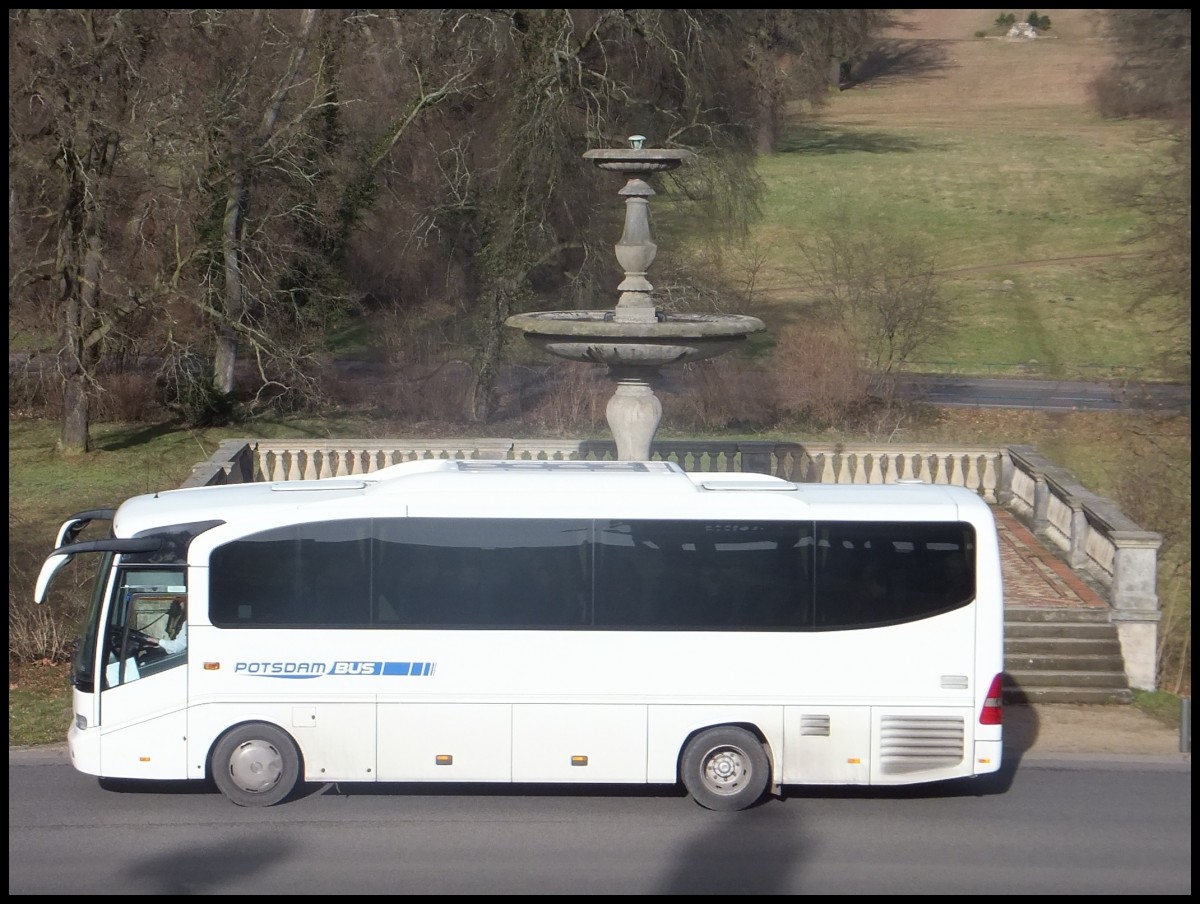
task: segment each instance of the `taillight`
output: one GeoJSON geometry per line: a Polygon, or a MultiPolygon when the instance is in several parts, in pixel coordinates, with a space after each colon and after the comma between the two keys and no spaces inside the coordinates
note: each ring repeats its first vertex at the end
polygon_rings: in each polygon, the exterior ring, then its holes
{"type": "Polygon", "coordinates": [[[1002,725],[1002,674],[996,674],[985,698],[979,721],[983,725],[1002,725]]]}

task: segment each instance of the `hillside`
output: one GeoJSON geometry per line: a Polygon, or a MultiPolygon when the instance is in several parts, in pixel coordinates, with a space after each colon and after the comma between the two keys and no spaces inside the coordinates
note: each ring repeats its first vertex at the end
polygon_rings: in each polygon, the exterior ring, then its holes
{"type": "Polygon", "coordinates": [[[1171,378],[1161,354],[1165,324],[1151,308],[1132,309],[1152,247],[1145,242],[1141,213],[1114,199],[1163,160],[1164,145],[1144,122],[1103,120],[1092,106],[1091,84],[1112,61],[1100,10],[1045,10],[1053,27],[1036,40],[1008,40],[993,25],[999,10],[901,10],[872,53],[855,63],[849,80],[820,107],[796,106],[778,153],[760,159],[759,172],[765,181],[764,216],[753,236],[755,294],[770,329],[793,322],[822,289],[811,249],[847,222],[863,232],[909,237],[928,246],[963,328],[934,342],[908,361],[919,369],[991,375],[1040,375],[1062,379],[1171,378]]]}
{"type": "Polygon", "coordinates": [[[1100,34],[1101,10],[1039,10],[1051,18],[1052,28],[1035,41],[1014,41],[999,37],[976,38],[975,31],[992,29],[998,10],[897,10],[896,24],[884,33],[880,50],[858,67],[854,81],[833,103],[826,115],[837,122],[863,122],[869,117],[876,122],[919,124],[951,118],[957,126],[976,119],[983,124],[996,115],[1026,117],[1037,122],[1046,111],[1089,113],[1089,84],[1108,62],[1108,49],[1100,34]]]}

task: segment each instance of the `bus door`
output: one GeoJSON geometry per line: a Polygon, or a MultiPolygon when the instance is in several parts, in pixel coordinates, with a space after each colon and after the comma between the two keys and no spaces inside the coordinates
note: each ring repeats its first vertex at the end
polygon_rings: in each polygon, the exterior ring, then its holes
{"type": "Polygon", "coordinates": [[[120,567],[98,645],[98,683],[101,689],[99,717],[102,774],[113,778],[186,778],[187,628],[186,618],[187,596],[185,569],[158,567],[120,567]]]}

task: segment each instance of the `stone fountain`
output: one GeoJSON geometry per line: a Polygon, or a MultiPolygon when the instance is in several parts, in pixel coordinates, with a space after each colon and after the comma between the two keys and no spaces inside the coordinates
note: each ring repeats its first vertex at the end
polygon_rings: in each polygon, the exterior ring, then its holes
{"type": "Polygon", "coordinates": [[[673,170],[694,154],[685,150],[643,148],[644,136],[631,136],[629,149],[594,149],[582,155],[601,169],[623,174],[627,182],[618,194],[625,197],[626,210],[623,234],[615,247],[617,259],[625,276],[617,288],[620,293],[615,309],[599,311],[545,311],[510,316],[505,325],[523,331],[524,338],[545,352],[564,359],[605,364],[617,387],[605,410],[616,445],[619,461],[649,461],[651,445],[663,411],[652,385],[660,367],[717,356],[734,349],[748,334],[766,329],[760,319],[742,315],[667,313],[658,311],[646,273],[658,251],[649,233],[648,198],[656,193],[643,178],[651,173],[673,170]]]}

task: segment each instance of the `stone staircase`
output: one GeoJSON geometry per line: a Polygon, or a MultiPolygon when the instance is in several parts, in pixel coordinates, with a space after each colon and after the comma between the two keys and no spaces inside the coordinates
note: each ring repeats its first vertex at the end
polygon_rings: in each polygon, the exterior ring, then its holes
{"type": "Polygon", "coordinates": [[[1008,703],[1085,703],[1098,704],[1131,703],[1133,699],[1115,626],[1109,621],[1107,609],[1081,608],[1030,608],[1008,607],[1005,613],[1005,656],[1004,701],[1008,703]]]}

